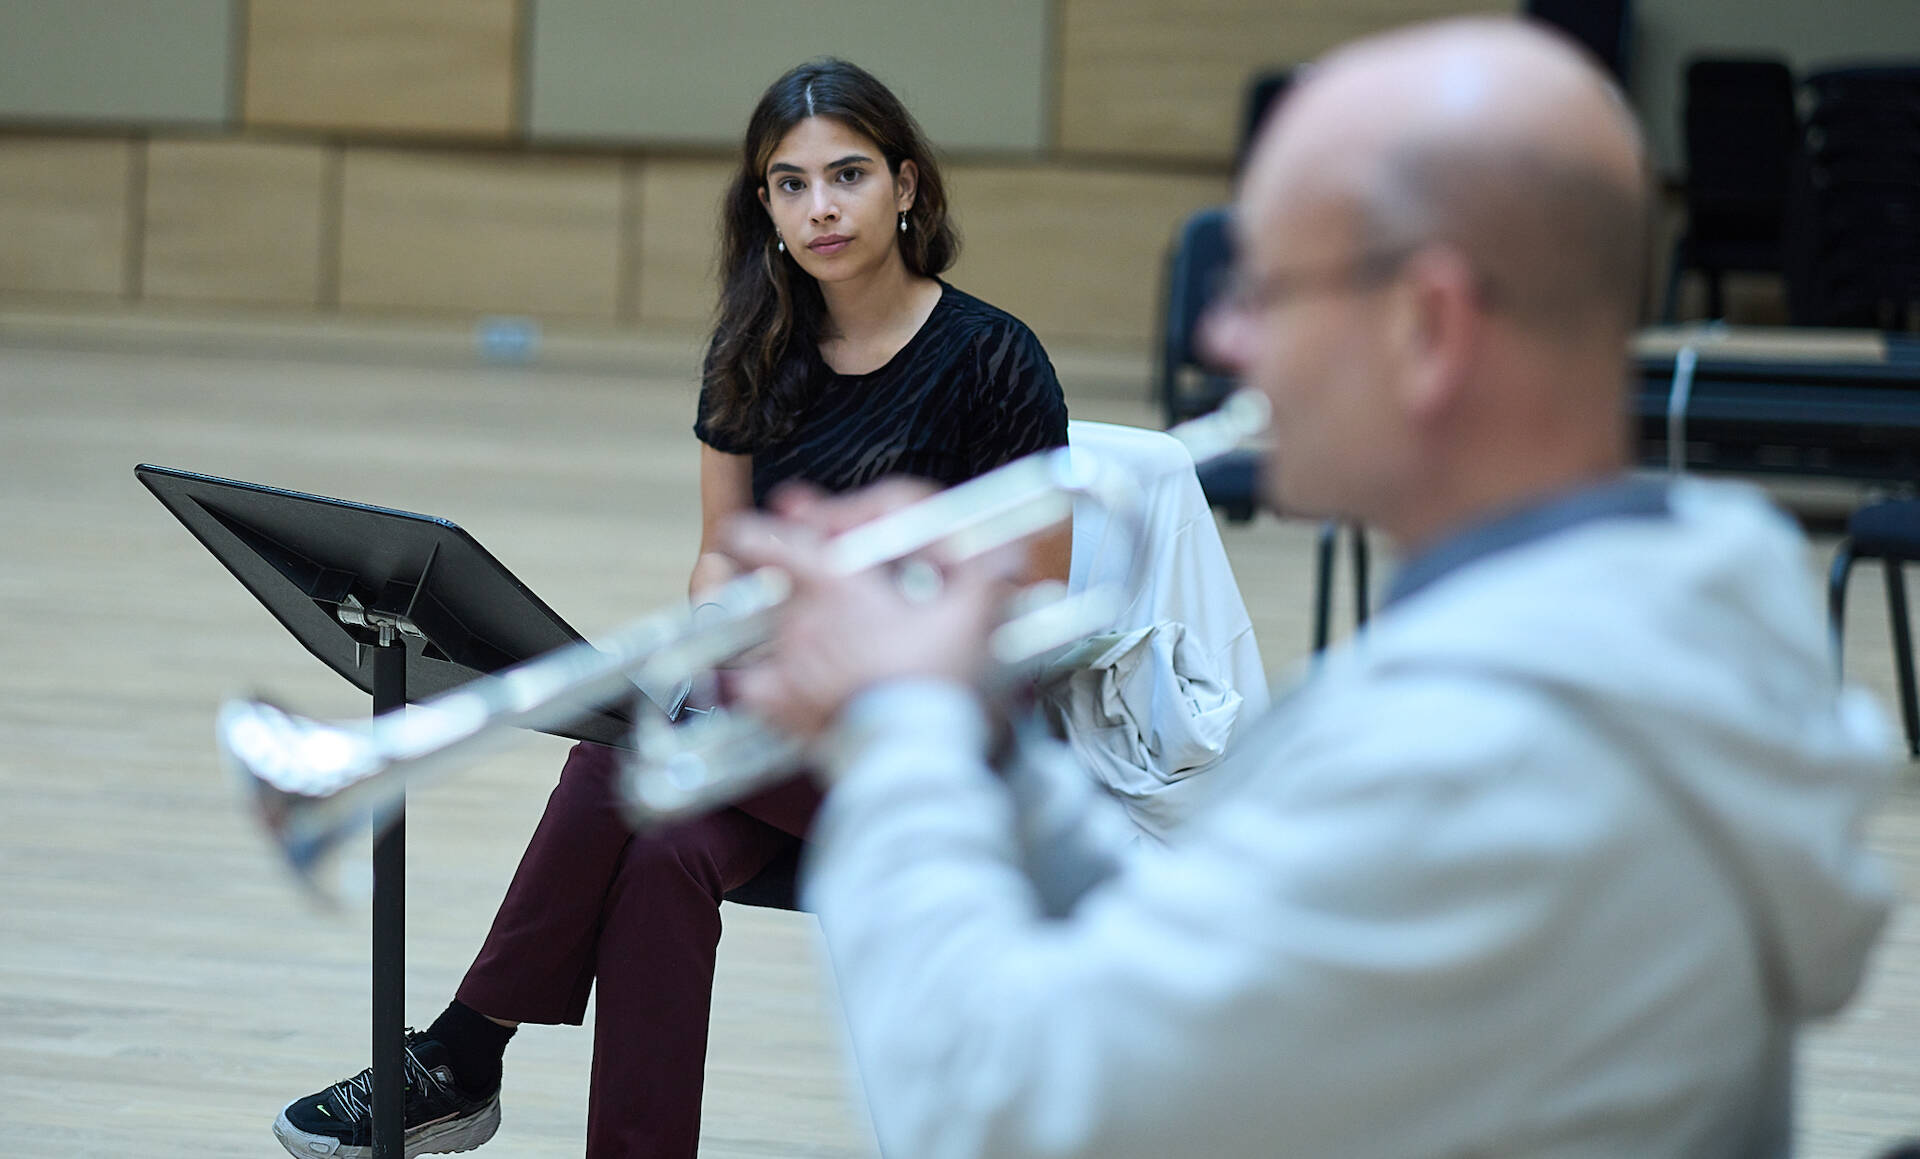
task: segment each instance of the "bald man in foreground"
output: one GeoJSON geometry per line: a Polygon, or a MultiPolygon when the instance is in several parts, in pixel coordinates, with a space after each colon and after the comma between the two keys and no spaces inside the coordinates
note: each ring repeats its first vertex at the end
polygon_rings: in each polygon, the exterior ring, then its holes
{"type": "MultiPolygon", "coordinates": [[[[1571,47],[1519,22],[1471,21],[1421,27],[1355,44],[1318,64],[1263,133],[1237,208],[1244,268],[1210,325],[1214,349],[1273,400],[1273,444],[1263,484],[1275,509],[1361,520],[1391,538],[1403,562],[1380,616],[1238,741],[1212,805],[1164,850],[1143,850],[1052,920],[1023,869],[1014,804],[987,764],[992,726],[976,691],[998,587],[986,568],[954,567],[935,601],[909,605],[875,575],[832,581],[792,526],[740,525],[740,553],[793,568],[801,584],[770,663],[744,678],[747,701],[810,735],[834,786],[817,824],[804,893],[826,932],[879,1140],[888,1156],[1210,1159],[1239,1156],[1769,1156],[1790,1150],[1794,1033],[1853,994],[1886,911],[1886,886],[1860,843],[1860,822],[1896,756],[1875,709],[1837,688],[1801,538],[1756,492],[1733,485],[1629,479],[1623,419],[1627,343],[1639,302],[1647,176],[1637,132],[1618,95],[1571,47]]],[[[789,519],[831,531],[848,509],[792,499],[789,519]]]]}

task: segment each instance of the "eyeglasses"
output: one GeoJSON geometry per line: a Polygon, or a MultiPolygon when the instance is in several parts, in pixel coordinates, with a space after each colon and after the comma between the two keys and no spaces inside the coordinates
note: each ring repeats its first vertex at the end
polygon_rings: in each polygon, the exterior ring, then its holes
{"type": "Polygon", "coordinates": [[[1392,279],[1414,251],[1410,246],[1366,253],[1345,263],[1330,268],[1279,270],[1256,276],[1239,267],[1227,271],[1218,291],[1211,299],[1209,309],[1222,313],[1248,317],[1266,311],[1291,299],[1311,294],[1345,293],[1374,288],[1392,279]]]}

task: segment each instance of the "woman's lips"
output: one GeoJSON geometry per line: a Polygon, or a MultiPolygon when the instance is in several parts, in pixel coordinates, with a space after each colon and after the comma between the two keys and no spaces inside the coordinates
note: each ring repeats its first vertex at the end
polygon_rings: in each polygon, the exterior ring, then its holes
{"type": "Polygon", "coordinates": [[[853,239],[843,235],[827,235],[808,243],[808,248],[817,254],[830,255],[839,252],[848,246],[853,239]]]}

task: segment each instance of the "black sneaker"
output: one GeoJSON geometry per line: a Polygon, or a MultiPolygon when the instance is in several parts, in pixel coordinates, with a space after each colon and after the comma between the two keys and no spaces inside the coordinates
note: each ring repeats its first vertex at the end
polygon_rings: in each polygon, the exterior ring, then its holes
{"type": "MultiPolygon", "coordinates": [[[[486,1143],[498,1129],[500,1118],[499,1091],[477,1100],[459,1090],[446,1058],[445,1047],[421,1032],[408,1030],[405,1058],[404,1155],[408,1159],[419,1155],[464,1152],[486,1143]]],[[[373,1159],[371,1067],[320,1092],[293,1101],[282,1110],[273,1126],[274,1134],[290,1154],[321,1159],[373,1159]]]]}

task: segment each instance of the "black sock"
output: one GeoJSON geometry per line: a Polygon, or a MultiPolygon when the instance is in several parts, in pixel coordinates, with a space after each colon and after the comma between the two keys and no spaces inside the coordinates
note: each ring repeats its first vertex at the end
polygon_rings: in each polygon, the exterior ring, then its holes
{"type": "Polygon", "coordinates": [[[440,1042],[445,1048],[457,1085],[470,1097],[485,1098],[500,1087],[504,1049],[518,1027],[502,1027],[456,999],[446,1009],[425,1031],[426,1036],[440,1042]]]}

